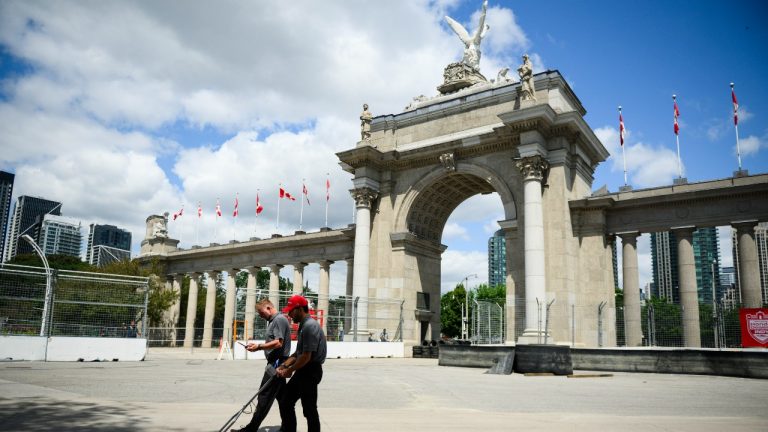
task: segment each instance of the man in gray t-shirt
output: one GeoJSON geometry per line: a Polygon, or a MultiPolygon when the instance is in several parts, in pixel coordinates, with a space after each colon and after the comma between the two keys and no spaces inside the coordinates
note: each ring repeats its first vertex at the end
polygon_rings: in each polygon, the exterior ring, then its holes
{"type": "MultiPolygon", "coordinates": [[[[291,344],[291,328],[287,317],[276,310],[274,306],[269,299],[263,299],[257,303],[256,310],[260,317],[269,322],[265,338],[265,343],[261,344],[250,343],[245,347],[248,351],[253,352],[263,350],[269,367],[276,368],[284,362],[290,354],[291,344]]],[[[234,429],[231,431],[245,432],[258,431],[260,425],[268,413],[278,393],[285,385],[285,378],[274,376],[270,384],[259,393],[257,405],[251,422],[245,427],[241,429],[234,429]]],[[[273,375],[265,371],[260,387],[261,389],[273,375]]]]}
{"type": "Polygon", "coordinates": [[[303,413],[307,420],[308,432],[320,432],[320,422],[317,407],[317,389],[323,374],[322,365],[325,360],[327,351],[326,338],[318,322],[309,315],[309,309],[307,299],[299,295],[293,295],[283,310],[294,322],[299,324],[296,352],[282,365],[278,369],[278,376],[285,378],[291,378],[281,393],[279,400],[279,404],[282,423],[281,432],[296,432],[296,425],[295,404],[300,399],[302,403],[303,413]]]}

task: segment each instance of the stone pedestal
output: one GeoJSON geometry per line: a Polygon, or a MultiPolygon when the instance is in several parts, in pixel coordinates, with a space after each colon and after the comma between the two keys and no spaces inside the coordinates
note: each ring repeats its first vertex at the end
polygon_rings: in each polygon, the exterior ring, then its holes
{"type": "Polygon", "coordinates": [[[462,62],[456,62],[447,66],[444,71],[444,83],[436,88],[442,94],[446,94],[454,92],[478,83],[484,83],[488,81],[478,70],[462,62]]]}

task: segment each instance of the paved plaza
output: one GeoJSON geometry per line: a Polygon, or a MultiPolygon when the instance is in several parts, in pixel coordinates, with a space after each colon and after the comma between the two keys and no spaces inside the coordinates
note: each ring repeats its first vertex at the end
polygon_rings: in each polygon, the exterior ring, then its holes
{"type": "MultiPolygon", "coordinates": [[[[328,359],[320,389],[319,409],[324,431],[598,431],[747,431],[768,430],[768,380],[704,376],[616,373],[609,377],[572,378],[548,376],[488,375],[482,369],[442,367],[433,359],[328,359]]],[[[261,361],[215,361],[215,351],[152,349],[145,362],[46,363],[42,362],[0,362],[0,430],[19,431],[215,431],[252,396],[263,369],[261,361]]],[[[260,431],[271,432],[279,429],[279,415],[275,406],[260,431]]],[[[296,406],[301,430],[306,430],[300,406],[296,406]]],[[[244,424],[250,416],[246,414],[237,424],[244,424]]]]}

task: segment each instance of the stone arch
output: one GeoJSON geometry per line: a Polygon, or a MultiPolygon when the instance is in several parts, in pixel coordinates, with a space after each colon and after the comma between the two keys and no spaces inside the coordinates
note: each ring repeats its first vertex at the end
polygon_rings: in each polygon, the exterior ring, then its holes
{"type": "Polygon", "coordinates": [[[442,167],[436,167],[413,184],[407,191],[396,217],[395,232],[410,232],[425,240],[440,242],[444,226],[449,216],[462,202],[478,193],[483,194],[497,192],[501,199],[506,220],[517,220],[517,207],[512,190],[505,178],[491,168],[468,162],[458,162],[455,171],[447,171],[442,167]]]}

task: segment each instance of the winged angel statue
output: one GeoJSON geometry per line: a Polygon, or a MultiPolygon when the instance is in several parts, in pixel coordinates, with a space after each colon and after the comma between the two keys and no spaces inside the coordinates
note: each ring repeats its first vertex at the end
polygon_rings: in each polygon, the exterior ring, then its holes
{"type": "Polygon", "coordinates": [[[472,37],[461,24],[449,17],[445,16],[447,22],[465,45],[464,54],[461,62],[479,71],[479,65],[481,53],[479,48],[483,37],[484,37],[489,29],[489,26],[485,24],[485,20],[488,1],[484,0],[478,26],[472,37]]]}

